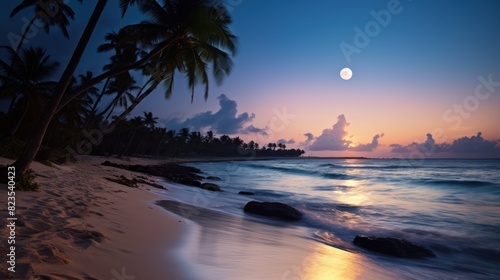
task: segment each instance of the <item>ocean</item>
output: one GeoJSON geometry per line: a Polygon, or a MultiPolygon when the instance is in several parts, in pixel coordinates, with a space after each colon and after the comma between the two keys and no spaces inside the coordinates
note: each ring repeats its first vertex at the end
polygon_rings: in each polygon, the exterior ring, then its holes
{"type": "Polygon", "coordinates": [[[164,208],[189,220],[195,229],[191,235],[197,242],[191,243],[186,257],[194,266],[200,279],[500,279],[500,160],[444,159],[405,160],[397,159],[298,159],[194,163],[188,164],[202,170],[205,176],[218,176],[221,180],[212,182],[221,186],[224,192],[214,192],[168,183],[167,197],[180,202],[164,208]],[[403,238],[431,249],[437,256],[420,260],[401,259],[367,251],[351,243],[356,235],[367,235],[403,238]],[[283,202],[305,213],[299,222],[289,222],[243,213],[243,207],[250,200],[283,202]],[[239,191],[251,191],[255,195],[247,196],[238,194],[239,191]]]}

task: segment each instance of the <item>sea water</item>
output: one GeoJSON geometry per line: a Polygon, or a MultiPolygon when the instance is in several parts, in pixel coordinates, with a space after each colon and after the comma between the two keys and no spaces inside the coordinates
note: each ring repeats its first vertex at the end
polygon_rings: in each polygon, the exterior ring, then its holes
{"type": "MultiPolygon", "coordinates": [[[[220,185],[224,192],[212,192],[174,184],[169,187],[179,190],[166,194],[179,201],[205,209],[209,209],[276,228],[284,228],[289,234],[297,236],[304,242],[314,242],[361,256],[368,256],[370,263],[397,271],[387,277],[395,279],[399,278],[418,279],[424,278],[473,279],[500,279],[500,160],[442,159],[407,160],[393,159],[320,159],[299,158],[283,160],[260,160],[196,163],[188,164],[202,170],[205,176],[218,176],[221,180],[212,182],[220,185]],[[431,249],[436,254],[435,258],[408,262],[363,250],[352,243],[355,235],[368,235],[403,238],[431,249]],[[243,207],[250,200],[283,202],[305,213],[302,221],[290,223],[243,213],[243,207]],[[254,192],[252,196],[238,195],[239,191],[254,192]]],[[[182,210],[178,214],[188,218],[197,216],[200,211],[182,210]]],[[[240,229],[239,234],[235,229],[233,235],[241,234],[246,229],[240,229]]],[[[269,235],[269,243],[273,243],[273,236],[269,235]]],[[[299,277],[290,279],[307,279],[299,277]]],[[[229,226],[225,232],[231,231],[229,226]]]]}

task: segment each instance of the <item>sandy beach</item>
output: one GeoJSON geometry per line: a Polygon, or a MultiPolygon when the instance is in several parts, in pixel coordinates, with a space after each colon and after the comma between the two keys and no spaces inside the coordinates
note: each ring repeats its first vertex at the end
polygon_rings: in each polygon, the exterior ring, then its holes
{"type": "MultiPolygon", "coordinates": [[[[495,279],[497,269],[481,258],[468,260],[468,264],[461,264],[460,250],[474,250],[474,248],[461,248],[461,238],[455,250],[452,246],[446,250],[430,241],[438,257],[420,260],[395,258],[370,252],[353,245],[352,240],[358,233],[370,232],[369,220],[357,225],[362,218],[360,208],[346,204],[348,200],[360,197],[354,191],[349,195],[347,186],[335,193],[336,204],[326,204],[318,194],[324,187],[314,189],[309,186],[325,179],[304,172],[293,175],[282,170],[291,163],[287,161],[266,162],[272,168],[264,172],[262,162],[218,162],[191,164],[202,168],[204,176],[212,175],[219,176],[223,192],[208,191],[200,188],[165,182],[163,178],[143,174],[100,164],[106,161],[124,165],[155,165],[163,162],[158,160],[132,158],[128,160],[83,155],[78,163],[48,166],[38,163],[31,165],[41,189],[37,192],[16,192],[16,210],[15,247],[16,275],[9,274],[5,262],[0,272],[0,279],[59,280],[67,279],[80,280],[102,279],[123,280],[162,280],[309,279],[478,279],[495,279]],[[298,222],[285,221],[244,213],[243,206],[250,200],[271,200],[284,201],[299,206],[306,215],[298,222]],[[307,204],[308,197],[301,197],[277,191],[286,185],[288,192],[304,186],[314,194],[312,204],[307,204]],[[108,180],[122,176],[129,179],[141,178],[145,181],[134,188],[108,180]],[[238,191],[245,189],[256,191],[254,196],[239,195],[238,191]],[[167,189],[159,189],[152,185],[163,183],[167,189]],[[255,166],[259,172],[251,172],[255,166]],[[276,165],[281,166],[279,175],[276,165]],[[280,186],[273,190],[273,184],[280,186]],[[320,215],[327,215],[323,221],[320,215]],[[301,181],[298,176],[306,176],[301,181]],[[463,275],[465,268],[469,274],[463,275]]],[[[6,256],[9,252],[6,237],[10,234],[5,206],[2,211],[3,235],[1,245],[2,254],[6,256]]],[[[413,235],[408,231],[402,234],[392,230],[385,233],[397,236],[410,236],[412,240],[419,240],[420,231],[413,235]]],[[[1,197],[7,203],[6,186],[2,184],[1,197]]],[[[10,164],[11,160],[0,158],[0,164],[10,164]]],[[[326,164],[312,160],[303,164],[326,164]]],[[[476,252],[486,252],[479,245],[476,252]]],[[[488,256],[495,256],[495,251],[487,252],[488,256]]]]}
{"type": "MultiPolygon", "coordinates": [[[[168,213],[153,203],[160,197],[149,191],[153,187],[140,183],[138,188],[131,188],[104,179],[120,176],[132,178],[142,174],[100,165],[107,158],[93,157],[80,157],[79,163],[63,166],[55,166],[51,167],[38,163],[31,165],[41,189],[37,192],[16,192],[16,259],[16,278],[21,279],[128,279],[133,276],[137,279],[188,279],[176,250],[182,245],[186,227],[175,215],[168,213]]],[[[134,164],[151,164],[159,161],[139,159],[133,159],[134,164]]],[[[3,262],[0,278],[10,278],[12,274],[7,274],[5,262],[3,262]]],[[[2,184],[1,193],[2,201],[7,202],[6,186],[2,184]]],[[[9,232],[5,228],[6,219],[2,217],[3,239],[9,232]]],[[[7,255],[7,241],[1,242],[3,256],[7,255]]],[[[1,158],[0,164],[10,164],[12,160],[1,158]]],[[[2,207],[3,217],[7,214],[6,207],[2,207]]],[[[113,158],[116,163],[123,162],[113,158]]],[[[131,161],[122,161],[129,165],[131,161]]]]}
{"type": "MultiPolygon", "coordinates": [[[[16,192],[16,274],[8,273],[4,264],[1,279],[111,279],[115,280],[128,279],[295,279],[325,279],[325,275],[340,279],[350,279],[368,277],[382,279],[389,275],[380,269],[365,263],[366,259],[356,254],[300,238],[304,233],[302,229],[272,223],[268,224],[170,200],[168,192],[208,192],[203,198],[208,199],[216,197],[213,192],[171,184],[168,190],[162,190],[140,183],[138,188],[131,188],[105,179],[123,176],[130,179],[145,175],[121,169],[100,165],[107,159],[115,163],[148,165],[162,163],[157,160],[132,158],[128,160],[83,155],[77,163],[50,167],[36,162],[32,166],[41,189],[37,192],[16,192]]],[[[7,201],[7,192],[4,185],[1,190],[2,200],[7,201]]],[[[1,157],[0,164],[7,165],[13,161],[1,157]]],[[[159,181],[163,179],[148,175],[150,181],[159,181]]],[[[7,252],[6,242],[2,242],[2,251],[7,252]]],[[[8,216],[4,209],[2,216],[8,216]]],[[[7,219],[2,219],[3,227],[7,219]]],[[[4,236],[9,234],[7,229],[4,236]]]]}

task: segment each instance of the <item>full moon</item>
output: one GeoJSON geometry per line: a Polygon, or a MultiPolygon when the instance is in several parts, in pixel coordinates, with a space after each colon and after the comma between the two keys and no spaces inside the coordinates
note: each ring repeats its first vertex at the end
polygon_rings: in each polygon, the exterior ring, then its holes
{"type": "Polygon", "coordinates": [[[349,68],[343,68],[340,72],[340,74],[341,78],[345,80],[349,80],[352,76],[352,70],[349,68]]]}

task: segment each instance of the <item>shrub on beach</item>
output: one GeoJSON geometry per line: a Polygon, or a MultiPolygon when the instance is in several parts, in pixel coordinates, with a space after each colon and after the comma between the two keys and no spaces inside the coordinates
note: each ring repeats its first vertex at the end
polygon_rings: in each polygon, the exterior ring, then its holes
{"type": "Polygon", "coordinates": [[[28,169],[18,180],[16,187],[17,190],[28,191],[38,191],[39,189],[39,185],[34,180],[35,177],[34,172],[32,169],[28,169]]]}

